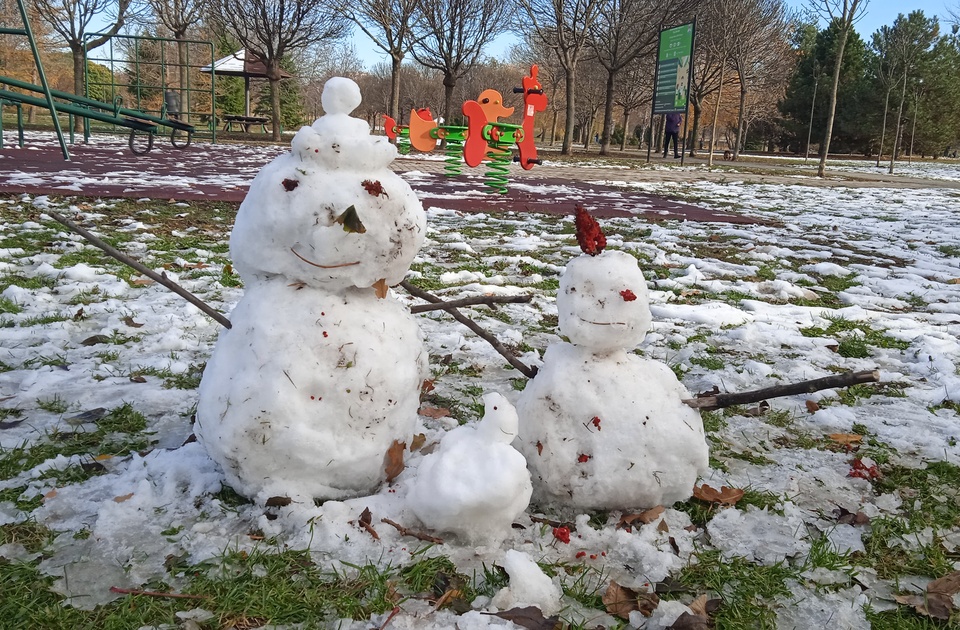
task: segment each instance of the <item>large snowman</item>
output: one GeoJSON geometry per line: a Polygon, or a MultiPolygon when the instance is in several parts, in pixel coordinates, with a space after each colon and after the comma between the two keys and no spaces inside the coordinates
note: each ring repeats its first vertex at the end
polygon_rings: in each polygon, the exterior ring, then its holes
{"type": "Polygon", "coordinates": [[[347,78],[330,78],[321,95],[325,115],[295,135],[291,150],[261,169],[239,211],[230,241],[231,255],[246,291],[231,314],[232,328],[222,331],[200,386],[195,433],[236,491],[257,501],[281,495],[302,500],[343,498],[374,490],[384,477],[384,456],[393,443],[412,437],[427,357],[419,327],[407,308],[390,295],[388,287],[400,283],[424,240],[426,215],[410,187],[387,167],[397,154],[386,138],[370,136],[367,122],[348,116],[362,100],[358,86],[347,78]]]}
{"type": "Polygon", "coordinates": [[[585,253],[569,262],[561,278],[557,299],[560,332],[570,340],[547,347],[542,368],[521,394],[517,406],[520,421],[518,447],[525,456],[533,478],[534,503],[592,509],[648,508],[690,498],[696,478],[708,468],[708,450],[699,413],[681,402],[690,395],[667,366],[628,352],[643,340],[651,322],[647,285],[634,257],[621,251],[602,251],[605,241],[597,223],[580,207],[576,217],[578,240],[585,253]]]}

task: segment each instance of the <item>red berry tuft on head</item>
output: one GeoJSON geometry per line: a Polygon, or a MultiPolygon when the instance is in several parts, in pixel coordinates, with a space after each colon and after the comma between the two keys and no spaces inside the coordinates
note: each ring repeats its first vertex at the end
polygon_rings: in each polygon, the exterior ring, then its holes
{"type": "Polygon", "coordinates": [[[624,290],[619,292],[624,301],[628,302],[635,301],[637,298],[636,294],[629,289],[624,290]]]}
{"type": "Polygon", "coordinates": [[[577,241],[582,251],[588,255],[595,256],[601,253],[606,245],[606,239],[598,223],[581,205],[577,205],[575,211],[575,224],[577,241]]]}

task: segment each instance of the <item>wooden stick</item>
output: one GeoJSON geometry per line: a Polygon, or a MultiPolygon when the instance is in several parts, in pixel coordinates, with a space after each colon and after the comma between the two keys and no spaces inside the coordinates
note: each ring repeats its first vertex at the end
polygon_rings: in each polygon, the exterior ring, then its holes
{"type": "Polygon", "coordinates": [[[411,313],[419,313],[437,310],[446,310],[450,308],[458,308],[462,306],[467,306],[481,304],[490,305],[502,303],[525,303],[531,301],[533,295],[503,296],[496,296],[488,295],[486,296],[476,296],[436,303],[416,305],[410,308],[411,313]]]}
{"type": "Polygon", "coordinates": [[[54,211],[45,208],[44,212],[63,225],[80,235],[88,241],[112,257],[155,281],[179,295],[221,324],[227,328],[231,328],[231,322],[221,313],[215,310],[197,297],[179,285],[170,280],[165,276],[157,273],[117,250],[88,231],[54,211]]]}
{"type": "Polygon", "coordinates": [[[114,593],[133,595],[139,595],[153,597],[188,599],[207,599],[207,596],[164,592],[147,591],[128,589],[114,586],[110,586],[110,591],[114,593]]]}
{"type": "Polygon", "coordinates": [[[433,536],[404,527],[389,518],[382,518],[380,521],[397,529],[401,536],[410,536],[429,543],[442,544],[445,542],[440,538],[433,536]]]}
{"type": "Polygon", "coordinates": [[[528,366],[515,357],[501,342],[475,322],[461,313],[454,307],[447,306],[442,299],[423,290],[409,282],[405,280],[399,284],[411,294],[434,304],[439,305],[458,321],[484,339],[516,369],[529,378],[533,379],[538,371],[534,368],[528,366]]]}
{"type": "Polygon", "coordinates": [[[765,399],[815,392],[820,390],[880,381],[880,374],[878,370],[871,371],[849,372],[821,378],[742,392],[721,394],[712,394],[692,399],[686,399],[682,402],[695,409],[710,410],[761,401],[765,399]]]}

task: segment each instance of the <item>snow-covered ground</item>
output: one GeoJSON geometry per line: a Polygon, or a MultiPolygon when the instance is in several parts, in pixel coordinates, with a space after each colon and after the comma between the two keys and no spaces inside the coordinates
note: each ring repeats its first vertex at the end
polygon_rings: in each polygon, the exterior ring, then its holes
{"type": "MultiPolygon", "coordinates": [[[[425,394],[416,444],[403,473],[378,495],[320,505],[291,504],[267,509],[231,499],[220,472],[190,436],[199,372],[213,349],[219,325],[166,289],[143,281],[43,214],[52,208],[117,244],[226,313],[239,300],[241,289],[225,252],[233,215],[230,209],[142,199],[136,202],[26,196],[0,200],[0,525],[34,520],[60,534],[42,554],[29,553],[19,542],[0,546],[0,557],[28,561],[56,579],[53,588],[73,605],[87,609],[119,597],[110,587],[138,588],[159,578],[176,589],[190,583],[182,567],[170,574],[170,556],[191,565],[223,557],[225,550],[306,549],[321,568],[352,572],[352,566],[403,566],[426,556],[447,555],[462,574],[482,576],[484,567],[505,566],[512,579],[511,588],[472,601],[473,611],[459,617],[411,601],[390,621],[390,628],[515,627],[504,619],[479,613],[536,603],[547,611],[559,591],[521,587],[542,577],[524,558],[555,568],[552,580],[565,594],[559,603],[559,615],[588,627],[615,627],[615,619],[577,595],[586,583],[602,596],[611,580],[641,592],[667,583],[695,583],[694,568],[709,562],[738,563],[746,571],[785,566],[781,594],[762,603],[780,628],[869,628],[865,604],[873,613],[896,608],[895,592],[921,592],[930,579],[960,567],[953,554],[960,547],[959,499],[952,483],[960,477],[960,192],[941,188],[912,190],[741,184],[720,182],[632,184],[645,191],[757,216],[767,221],[763,226],[684,222],[645,224],[627,218],[603,222],[610,246],[632,253],[645,271],[654,315],[653,328],[636,352],[667,363],[693,393],[717,388],[723,393],[877,368],[883,383],[769,400],[769,410],[754,405],[705,414],[711,469],[700,481],[712,487],[730,486],[749,493],[731,508],[694,501],[668,506],[662,515],[644,522],[619,514],[542,513],[534,505],[502,545],[474,546],[451,538],[432,547],[379,521],[398,518],[407,479],[445,430],[479,419],[481,394],[497,390],[514,401],[526,382],[491,346],[439,311],[419,316],[430,353],[433,389],[425,394]],[[545,520],[573,524],[569,544],[545,520]],[[380,539],[359,524],[368,507],[380,539]],[[920,483],[908,472],[937,465],[920,483]],[[135,413],[146,423],[122,422],[135,413]]],[[[467,215],[442,209],[428,211],[428,239],[408,278],[446,299],[480,294],[535,296],[530,303],[467,310],[525,362],[538,366],[545,347],[558,340],[555,295],[560,271],[578,252],[570,219],[535,214],[467,215]]],[[[724,599],[724,607],[736,607],[735,584],[677,590],[664,597],[689,603],[698,594],[724,599]]],[[[683,608],[663,604],[650,620],[634,611],[630,627],[668,628],[683,608]]],[[[340,627],[366,628],[384,623],[386,614],[340,627]]]]}

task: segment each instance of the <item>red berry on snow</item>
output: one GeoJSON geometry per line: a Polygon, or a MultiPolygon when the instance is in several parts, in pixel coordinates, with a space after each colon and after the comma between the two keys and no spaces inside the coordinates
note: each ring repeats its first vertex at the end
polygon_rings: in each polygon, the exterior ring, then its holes
{"type": "Polygon", "coordinates": [[[586,454],[580,454],[578,458],[578,462],[581,463],[586,463],[590,458],[591,460],[591,456],[586,454]]]}
{"type": "Polygon", "coordinates": [[[624,301],[629,302],[634,301],[638,298],[629,288],[619,292],[624,301]]]}
{"type": "Polygon", "coordinates": [[[563,526],[553,528],[553,534],[556,539],[565,544],[569,544],[570,540],[570,528],[563,526]]]}

